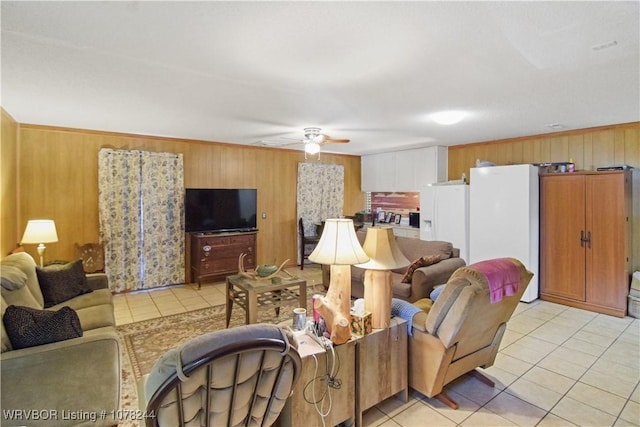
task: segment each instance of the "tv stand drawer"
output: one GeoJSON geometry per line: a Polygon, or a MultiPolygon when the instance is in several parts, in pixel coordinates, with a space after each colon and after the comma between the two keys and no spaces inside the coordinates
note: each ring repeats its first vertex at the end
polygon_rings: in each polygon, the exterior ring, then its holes
{"type": "Polygon", "coordinates": [[[217,280],[222,280],[228,275],[236,274],[238,270],[238,262],[240,254],[245,253],[244,264],[245,269],[253,269],[256,265],[256,238],[257,232],[248,232],[216,235],[195,233],[191,234],[191,263],[192,280],[198,283],[200,288],[202,279],[217,280]]]}

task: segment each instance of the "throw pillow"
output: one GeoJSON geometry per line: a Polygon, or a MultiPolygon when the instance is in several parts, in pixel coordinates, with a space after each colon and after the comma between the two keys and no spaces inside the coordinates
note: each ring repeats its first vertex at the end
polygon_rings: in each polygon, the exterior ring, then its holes
{"type": "Polygon", "coordinates": [[[416,269],[426,266],[438,263],[441,260],[440,255],[432,255],[430,256],[423,256],[411,263],[404,275],[401,281],[403,283],[411,283],[413,274],[416,269]]]}
{"type": "Polygon", "coordinates": [[[83,333],[78,315],[74,310],[66,306],[56,311],[35,309],[28,307],[11,305],[7,308],[3,317],[3,323],[13,349],[25,348],[80,337],[83,333]]]}
{"type": "Polygon", "coordinates": [[[44,268],[36,267],[36,271],[40,287],[43,295],[45,308],[50,307],[85,293],[91,292],[86,283],[86,276],[83,268],[82,259],[77,260],[66,264],[54,265],[48,266],[44,268]]]}

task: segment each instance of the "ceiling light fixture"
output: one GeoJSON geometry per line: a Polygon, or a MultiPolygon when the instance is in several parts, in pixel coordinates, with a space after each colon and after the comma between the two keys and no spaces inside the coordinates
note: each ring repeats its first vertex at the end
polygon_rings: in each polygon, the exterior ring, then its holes
{"type": "Polygon", "coordinates": [[[305,145],[304,149],[307,154],[315,155],[316,154],[320,152],[320,146],[318,143],[314,142],[306,142],[305,145]]]}
{"type": "Polygon", "coordinates": [[[455,110],[450,110],[448,111],[443,111],[431,114],[430,118],[437,123],[443,125],[450,125],[458,123],[464,119],[467,115],[467,113],[463,111],[455,110]]]}

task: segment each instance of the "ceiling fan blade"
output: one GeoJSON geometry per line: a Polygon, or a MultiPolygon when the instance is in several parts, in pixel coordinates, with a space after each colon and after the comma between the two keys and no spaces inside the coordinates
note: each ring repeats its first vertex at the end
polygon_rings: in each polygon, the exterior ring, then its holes
{"type": "Polygon", "coordinates": [[[322,141],[325,143],[348,143],[351,141],[348,139],[335,139],[329,138],[322,141]]]}

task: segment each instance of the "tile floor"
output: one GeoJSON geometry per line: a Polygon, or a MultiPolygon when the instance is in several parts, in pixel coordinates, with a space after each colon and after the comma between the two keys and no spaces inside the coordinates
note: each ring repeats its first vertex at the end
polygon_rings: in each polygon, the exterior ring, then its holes
{"type": "MultiPolygon", "coordinates": [[[[496,387],[492,389],[471,377],[462,377],[447,386],[447,393],[459,403],[459,410],[452,410],[435,399],[430,399],[416,392],[411,392],[409,401],[404,403],[393,397],[365,412],[364,425],[369,426],[568,426],[640,426],[640,319],[618,318],[538,300],[528,304],[521,303],[510,322],[495,364],[483,372],[496,381],[496,387]]],[[[224,284],[205,284],[200,291],[195,284],[115,296],[116,322],[121,324],[173,314],[224,303],[224,284]]],[[[311,266],[304,270],[292,269],[292,273],[306,277],[310,286],[318,286],[321,282],[318,268],[311,266]]]]}

